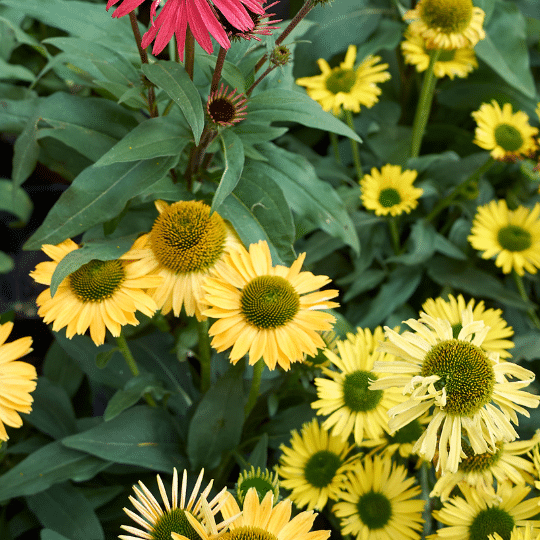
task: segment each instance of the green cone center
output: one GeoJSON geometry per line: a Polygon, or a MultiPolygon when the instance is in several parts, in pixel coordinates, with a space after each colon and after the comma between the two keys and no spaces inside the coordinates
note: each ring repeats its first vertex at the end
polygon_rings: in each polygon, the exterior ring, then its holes
{"type": "Polygon", "coordinates": [[[472,472],[473,473],[481,473],[489,470],[499,461],[502,456],[502,443],[498,443],[497,451],[493,453],[488,452],[479,454],[475,454],[472,448],[462,440],[462,448],[467,456],[459,464],[459,470],[466,473],[472,472]]]}
{"type": "Polygon", "coordinates": [[[334,479],[339,468],[342,464],[341,458],[333,452],[323,450],[315,453],[308,460],[304,468],[304,474],[307,482],[317,488],[323,488],[329,485],[334,479]]]}
{"type": "Polygon", "coordinates": [[[441,379],[434,384],[438,391],[444,387],[446,391],[446,405],[443,410],[451,415],[472,416],[486,404],[490,401],[495,383],[495,375],[491,364],[484,351],[478,347],[466,341],[452,339],[433,346],[424,359],[421,371],[421,375],[425,377],[436,375],[441,379]]]}
{"type": "Polygon", "coordinates": [[[523,251],[531,247],[532,243],[532,238],[530,232],[519,226],[515,225],[506,225],[499,230],[497,236],[498,243],[502,248],[512,252],[518,252],[523,251]]]}
{"type": "Polygon", "coordinates": [[[421,19],[430,29],[438,29],[444,33],[459,33],[464,31],[468,26],[472,18],[473,12],[473,5],[471,0],[422,0],[419,7],[421,19]]]}
{"type": "Polygon", "coordinates": [[[226,533],[219,538],[222,540],[277,540],[276,536],[266,530],[258,527],[250,526],[241,526],[230,531],[226,533]]]}
{"type": "Polygon", "coordinates": [[[125,275],[122,263],[118,260],[103,261],[97,260],[92,260],[79,268],[77,271],[69,275],[69,283],[72,291],[82,302],[101,302],[112,296],[125,280],[125,275]]]}
{"type": "Polygon", "coordinates": [[[494,133],[496,143],[506,151],[511,152],[515,152],[519,150],[523,144],[523,138],[519,130],[514,126],[507,124],[500,124],[495,128],[494,133]]]}
{"type": "Polygon", "coordinates": [[[274,493],[274,500],[277,500],[279,493],[279,489],[277,479],[274,483],[272,475],[266,468],[263,473],[259,468],[256,473],[254,470],[245,474],[240,476],[237,487],[238,499],[242,504],[247,493],[250,488],[255,488],[260,502],[264,499],[265,495],[270,491],[274,493]]]}
{"type": "Polygon", "coordinates": [[[357,76],[355,71],[350,69],[344,69],[340,68],[333,71],[326,80],[326,87],[331,93],[336,94],[340,92],[347,93],[351,91],[356,81],[357,76]]]}
{"type": "Polygon", "coordinates": [[[290,283],[284,277],[264,275],[256,277],[243,288],[240,301],[242,314],[247,321],[259,329],[276,328],[285,325],[293,319],[299,309],[300,303],[299,295],[290,283]]]}
{"type": "Polygon", "coordinates": [[[198,201],[183,201],[173,204],[163,211],[156,220],[151,231],[150,236],[152,251],[160,264],[175,273],[188,273],[207,270],[217,262],[223,253],[227,233],[225,224],[222,218],[215,212],[210,216],[210,206],[198,201]]]}
{"type": "Polygon", "coordinates": [[[366,527],[371,530],[381,529],[388,523],[392,515],[392,507],[390,502],[386,496],[379,492],[378,492],[372,490],[361,495],[357,504],[357,508],[358,514],[361,520],[366,527]]]}
{"type": "Polygon", "coordinates": [[[489,507],[479,512],[473,520],[469,528],[468,540],[489,540],[488,536],[497,533],[501,536],[503,540],[510,540],[511,534],[515,524],[514,518],[506,510],[496,507],[489,507]]]}
{"type": "Polygon", "coordinates": [[[379,202],[382,206],[386,208],[390,208],[401,203],[402,199],[400,193],[396,189],[392,188],[386,188],[382,189],[379,195],[379,202]]]}
{"type": "Polygon", "coordinates": [[[376,376],[366,371],[361,370],[345,375],[343,383],[343,396],[345,404],[351,411],[358,412],[364,412],[372,410],[376,408],[382,398],[383,394],[383,390],[370,390],[369,385],[370,381],[377,380],[376,376]]]}
{"type": "Polygon", "coordinates": [[[152,529],[149,533],[152,539],[153,540],[170,540],[172,531],[184,536],[190,540],[202,540],[199,535],[189,522],[187,518],[184,510],[177,508],[166,512],[158,518],[152,529]]]}

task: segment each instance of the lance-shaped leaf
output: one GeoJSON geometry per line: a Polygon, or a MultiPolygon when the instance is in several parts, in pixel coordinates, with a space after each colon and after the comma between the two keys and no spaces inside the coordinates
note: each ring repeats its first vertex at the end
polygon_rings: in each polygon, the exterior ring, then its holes
{"type": "Polygon", "coordinates": [[[204,124],[204,114],[200,95],[196,87],[187,74],[183,66],[175,62],[169,61],[158,61],[153,64],[143,64],[142,68],[146,77],[157,86],[165,91],[175,102],[181,109],[187,121],[192,129],[196,144],[199,143],[204,124]]]}
{"type": "Polygon", "coordinates": [[[325,112],[319,104],[304,93],[282,89],[272,89],[258,94],[248,101],[248,118],[253,122],[268,123],[274,121],[288,121],[297,122],[304,125],[339,134],[361,142],[360,137],[344,123],[339,120],[329,112],[325,112]]]}
{"type": "Polygon", "coordinates": [[[78,175],[68,189],[62,194],[38,229],[25,245],[24,249],[40,249],[42,244],[55,244],[81,233],[93,226],[113,218],[122,211],[127,201],[167,174],[170,169],[175,166],[179,156],[168,157],[127,163],[117,163],[104,167],[91,166],[78,175]]]}
{"type": "Polygon", "coordinates": [[[219,184],[212,201],[211,212],[216,211],[225,199],[234,189],[238,183],[244,166],[244,151],[242,142],[238,136],[231,130],[226,130],[220,134],[222,146],[223,154],[224,171],[219,184]]]}

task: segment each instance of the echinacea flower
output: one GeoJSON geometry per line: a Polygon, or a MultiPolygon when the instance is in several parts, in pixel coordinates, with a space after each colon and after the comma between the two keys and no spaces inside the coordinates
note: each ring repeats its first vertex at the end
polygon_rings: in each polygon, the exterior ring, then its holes
{"type": "Polygon", "coordinates": [[[489,329],[482,344],[482,349],[499,353],[499,358],[507,358],[511,356],[507,349],[514,348],[514,343],[506,338],[511,337],[514,333],[512,327],[507,325],[507,322],[501,317],[502,313],[501,309],[486,308],[483,300],[477,302],[472,298],[466,303],[464,298],[461,294],[456,297],[449,294],[446,301],[441,297],[427,299],[422,306],[422,311],[435,318],[439,318],[448,320],[452,326],[453,334],[456,338],[464,323],[461,318],[463,311],[470,307],[473,314],[473,320],[482,320],[489,329]]]}
{"type": "MultiPolygon", "coordinates": [[[[230,48],[230,42],[227,33],[218,19],[217,11],[236,28],[242,31],[248,31],[254,27],[254,23],[246,8],[251,12],[257,14],[264,14],[264,9],[258,0],[192,0],[167,0],[155,19],[156,11],[162,0],[153,0],[151,8],[151,26],[142,38],[142,47],[146,48],[155,39],[153,50],[154,55],[159,54],[175,34],[180,60],[183,60],[187,27],[191,31],[195,39],[204,50],[210,54],[214,51],[210,35],[214,37],[219,44],[226,49],[230,48]]],[[[113,12],[113,17],[122,17],[135,9],[145,0],[123,0],[122,4],[113,12]]],[[[118,2],[118,0],[108,0],[107,9],[118,2]]]]}
{"type": "Polygon", "coordinates": [[[386,70],[389,64],[377,64],[382,58],[371,55],[365,58],[355,70],[354,66],[356,61],[357,48],[353,45],[349,45],[345,58],[339,67],[331,68],[325,59],[319,59],[318,64],[322,74],[317,76],[298,78],[296,83],[307,88],[308,95],[320,104],[325,111],[332,111],[334,115],[339,115],[341,108],[359,113],[361,105],[370,108],[377,102],[381,91],[377,84],[390,79],[390,75],[386,70]]]}
{"type": "Polygon", "coordinates": [[[253,39],[257,41],[261,41],[260,36],[272,36],[272,31],[280,28],[274,25],[282,20],[276,19],[270,20],[276,13],[268,13],[268,10],[280,2],[276,1],[268,5],[264,5],[267,0],[263,0],[260,5],[264,7],[263,13],[254,13],[247,5],[245,7],[253,22],[253,28],[246,30],[242,30],[237,28],[232,24],[218,11],[218,19],[222,25],[231,41],[240,40],[249,40],[253,39]]]}
{"type": "Polygon", "coordinates": [[[281,265],[273,266],[267,242],[260,241],[249,246],[249,252],[241,246],[233,250],[225,257],[224,266],[204,281],[203,288],[206,293],[204,301],[210,308],[203,310],[203,315],[218,319],[210,328],[209,333],[213,338],[211,344],[219,353],[231,347],[229,358],[234,365],[245,355],[249,353],[249,364],[253,365],[261,358],[272,371],[278,364],[287,371],[291,363],[302,361],[305,354],[315,356],[317,349],[326,346],[318,332],[331,329],[335,318],[322,310],[330,309],[340,305],[330,300],[339,294],[337,290],[317,290],[330,282],[328,276],[316,276],[309,272],[300,272],[306,254],[301,254],[290,268],[281,265]]]}
{"type": "Polygon", "coordinates": [[[404,213],[410,213],[418,204],[418,199],[423,195],[423,189],[414,187],[413,183],[417,176],[417,171],[411,170],[406,170],[402,172],[401,166],[388,164],[382,167],[380,171],[373,167],[370,174],[365,174],[360,183],[362,204],[368,209],[374,211],[376,215],[390,215],[395,216],[404,213]]]}
{"type": "Polygon", "coordinates": [[[493,452],[487,452],[480,454],[474,454],[468,445],[463,445],[466,456],[459,464],[457,472],[453,473],[447,472],[439,477],[430,494],[431,497],[440,497],[442,501],[448,500],[452,491],[456,485],[465,482],[487,498],[496,498],[494,483],[495,479],[498,485],[504,482],[510,482],[517,485],[531,484],[534,480],[534,466],[531,461],[521,456],[530,451],[540,442],[540,437],[538,434],[530,440],[519,440],[507,443],[501,442],[497,443],[497,450],[493,452]]]}
{"type": "Polygon", "coordinates": [[[484,12],[481,8],[473,6],[472,0],[419,0],[414,9],[406,12],[403,18],[408,21],[412,21],[409,27],[411,31],[422,36],[430,49],[461,49],[467,47],[473,47],[479,41],[485,38],[485,31],[483,30],[484,12]]]}
{"type": "Polygon", "coordinates": [[[268,491],[264,499],[260,502],[255,488],[250,488],[247,493],[241,509],[233,497],[229,497],[222,508],[222,516],[228,521],[237,516],[229,525],[229,531],[220,536],[222,540],[252,540],[256,539],[265,540],[327,540],[330,535],[330,530],[315,531],[311,530],[317,514],[312,511],[301,512],[291,519],[292,502],[288,499],[283,500],[274,506],[274,496],[272,491],[268,491]]]}
{"type": "MultiPolygon", "coordinates": [[[[466,78],[472,71],[478,67],[475,54],[474,49],[469,47],[441,51],[433,68],[434,75],[438,78],[443,78],[447,76],[451,79],[455,77],[462,78],[466,78]]],[[[430,62],[430,49],[427,48],[425,40],[420,34],[415,33],[408,29],[405,34],[405,40],[401,42],[401,47],[405,62],[415,66],[417,72],[422,72],[427,70],[430,62]]]]}
{"type": "Polygon", "coordinates": [[[489,535],[499,534],[503,539],[510,539],[512,531],[518,527],[523,527],[529,524],[533,526],[535,539],[539,532],[540,521],[534,520],[527,521],[538,514],[540,497],[525,499],[532,488],[520,485],[512,487],[510,483],[505,482],[498,486],[495,498],[487,498],[480,492],[465,483],[458,485],[464,497],[458,496],[446,501],[441,509],[432,511],[434,518],[441,523],[448,526],[438,529],[436,535],[432,535],[432,540],[489,540],[489,535]]]}
{"type": "Polygon", "coordinates": [[[279,500],[279,482],[277,472],[270,472],[266,467],[263,471],[259,466],[256,470],[252,464],[249,469],[242,471],[239,476],[236,486],[236,497],[239,503],[243,504],[248,491],[252,488],[256,489],[258,497],[261,502],[269,491],[272,492],[275,500],[279,500]]]}
{"type": "MultiPolygon", "coordinates": [[[[333,369],[322,367],[324,377],[315,378],[318,399],[311,403],[312,408],[316,409],[317,415],[325,415],[329,417],[323,422],[323,428],[332,430],[332,434],[346,441],[352,433],[356,444],[360,446],[364,438],[377,439],[388,431],[388,410],[404,400],[402,391],[391,388],[384,390],[370,390],[369,382],[379,378],[372,370],[375,361],[386,361],[395,359],[383,353],[372,351],[372,335],[371,331],[358,328],[356,334],[348,334],[347,339],[336,342],[337,352],[326,351],[325,353],[333,369]]],[[[381,334],[383,329],[379,327],[376,333],[381,334]]]]}
{"type": "Polygon", "coordinates": [[[32,338],[28,336],[17,339],[9,343],[5,343],[14,326],[11,321],[0,325],[0,447],[3,441],[7,441],[9,438],[4,425],[16,428],[22,427],[22,419],[18,413],[31,413],[33,399],[30,394],[36,387],[37,374],[34,365],[17,360],[31,352],[32,338]]]}
{"type": "Polygon", "coordinates": [[[150,232],[138,238],[131,249],[123,257],[130,260],[135,260],[135,267],[142,272],[153,275],[161,276],[160,285],[148,291],[164,315],[172,311],[178,318],[183,306],[188,316],[195,316],[199,321],[207,319],[201,312],[203,291],[201,287],[204,280],[211,272],[222,272],[224,256],[235,246],[241,245],[233,229],[214,211],[210,216],[210,206],[200,201],[180,201],[170,205],[158,199],[155,204],[159,214],[150,232]]]}
{"type": "Polygon", "coordinates": [[[415,483],[415,478],[407,476],[407,469],[403,466],[393,464],[390,457],[373,456],[364,458],[353,471],[347,473],[347,481],[343,483],[340,501],[333,506],[332,511],[339,519],[342,536],[351,535],[357,540],[411,540],[419,537],[423,522],[422,513],[425,502],[417,498],[421,490],[415,483]]]}
{"type": "MultiPolygon", "coordinates": [[[[43,317],[45,323],[53,323],[52,329],[56,332],[66,327],[66,336],[69,340],[76,334],[84,334],[90,328],[90,336],[96,345],[103,345],[107,328],[115,338],[119,336],[123,325],[137,326],[139,322],[135,316],[136,310],[151,317],[157,308],[151,297],[145,292],[147,288],[156,287],[161,281],[161,277],[151,276],[133,264],[123,260],[116,259],[107,261],[93,260],[85,264],[62,280],[54,296],[52,296],[50,287],[41,292],[35,301],[39,307],[38,315],[43,317]]],[[[30,275],[36,282],[50,286],[52,277],[59,263],[72,251],[79,249],[79,245],[68,239],[57,245],[43,245],[42,250],[53,260],[38,264],[30,275]]]]}
{"type": "Polygon", "coordinates": [[[325,428],[320,426],[317,420],[313,420],[303,425],[300,434],[295,429],[291,433],[292,437],[289,446],[281,444],[280,449],[282,453],[277,471],[281,479],[280,484],[291,492],[289,497],[295,504],[299,508],[322,510],[326,505],[329,499],[338,500],[340,495],[342,483],[346,480],[345,472],[353,469],[357,465],[355,456],[348,457],[352,449],[350,445],[340,437],[329,434],[325,428]]]}
{"type": "Polygon", "coordinates": [[[375,362],[374,371],[388,374],[371,384],[372,389],[383,389],[394,386],[402,389],[409,399],[389,410],[391,431],[399,429],[433,408],[433,415],[427,428],[412,450],[428,461],[432,460],[438,449],[437,468],[443,472],[456,472],[465,453],[462,446],[464,434],[474,454],[497,451],[497,442],[515,440],[518,436],[511,423],[518,424],[516,412],[530,416],[524,407],[538,407],[540,397],[520,390],[534,381],[534,373],[509,361],[500,362],[497,353],[484,351],[482,344],[488,330],[483,321],[474,321],[471,307],[462,312],[463,326],[455,339],[449,320],[437,319],[421,312],[419,320],[411,319],[404,322],[415,332],[398,333],[386,327],[387,341],[381,344],[380,349],[397,357],[399,362],[375,362]],[[518,379],[511,382],[506,377],[518,379]]]}
{"type": "Polygon", "coordinates": [[[500,199],[478,207],[468,240],[473,248],[482,252],[482,259],[489,259],[496,256],[495,265],[501,268],[506,275],[514,270],[518,275],[523,276],[526,271],[534,275],[540,267],[540,203],[536,203],[533,209],[521,206],[513,210],[508,209],[505,199],[500,199]]]}
{"type": "Polygon", "coordinates": [[[493,99],[491,103],[483,103],[480,108],[472,113],[477,125],[475,132],[475,138],[473,142],[482,148],[488,150],[493,159],[504,161],[514,161],[518,158],[531,155],[538,147],[537,141],[535,137],[538,133],[538,129],[529,125],[529,116],[523,111],[513,112],[512,105],[506,102],[502,107],[493,99]]]}
{"type": "Polygon", "coordinates": [[[222,85],[219,89],[211,93],[208,99],[206,108],[208,116],[212,123],[218,126],[226,127],[231,126],[245,119],[246,115],[247,101],[242,93],[236,93],[236,89],[229,92],[229,87],[222,85]]]}
{"type": "Polygon", "coordinates": [[[230,495],[225,488],[216,495],[211,501],[207,503],[207,499],[213,484],[212,479],[199,495],[204,473],[202,469],[189,498],[186,502],[187,480],[187,473],[184,469],[180,491],[178,481],[178,474],[175,467],[173,474],[171,497],[169,501],[161,476],[157,475],[158,485],[163,504],[162,506],[143,483],[139,480],[139,487],[133,486],[136,498],[130,496],[129,499],[138,513],[124,508],[125,513],[135,521],[141,528],[124,525],[120,526],[131,535],[119,535],[120,540],[153,540],[170,539],[173,532],[193,540],[205,540],[205,532],[201,523],[210,516],[212,520],[230,495]],[[203,501],[206,506],[206,513],[202,511],[203,501]]]}

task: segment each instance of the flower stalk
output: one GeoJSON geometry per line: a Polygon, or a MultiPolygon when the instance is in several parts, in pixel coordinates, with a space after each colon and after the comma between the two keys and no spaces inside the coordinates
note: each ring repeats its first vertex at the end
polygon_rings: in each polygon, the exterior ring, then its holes
{"type": "Polygon", "coordinates": [[[424,75],[420,96],[415,115],[413,125],[411,148],[411,157],[418,157],[420,150],[422,140],[430,113],[436,82],[436,78],[434,74],[434,67],[441,53],[441,49],[434,49],[430,51],[430,60],[429,65],[424,75]]]}
{"type": "Polygon", "coordinates": [[[210,94],[217,92],[220,79],[227,51],[224,47],[220,46],[212,79],[211,86],[210,94]]]}
{"type": "Polygon", "coordinates": [[[199,350],[199,358],[201,374],[201,386],[200,384],[201,393],[206,393],[209,389],[211,385],[211,354],[210,341],[208,331],[208,319],[198,322],[198,330],[199,340],[198,344],[199,350]]]}
{"type": "Polygon", "coordinates": [[[253,376],[250,391],[247,402],[244,408],[244,417],[246,420],[253,409],[256,403],[259,394],[260,388],[263,369],[265,364],[263,360],[259,359],[253,366],[253,376]]]}
{"type": "MultiPolygon", "coordinates": [[[[358,144],[357,141],[350,137],[351,148],[356,175],[359,182],[362,180],[363,176],[358,144]]],[[[350,110],[344,109],[345,118],[348,126],[356,133],[352,113],[350,110]]]]}
{"type": "MultiPolygon", "coordinates": [[[[530,301],[526,292],[524,284],[523,279],[514,269],[512,273],[516,286],[521,297],[524,301],[529,303],[530,301]]],[[[532,307],[527,309],[528,316],[536,328],[540,329],[540,320],[537,314],[535,309],[532,307]]]]}

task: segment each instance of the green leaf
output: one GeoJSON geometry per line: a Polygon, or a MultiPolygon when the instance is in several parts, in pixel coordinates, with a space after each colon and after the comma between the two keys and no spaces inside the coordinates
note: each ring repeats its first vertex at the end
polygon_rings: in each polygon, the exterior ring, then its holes
{"type": "Polygon", "coordinates": [[[2,274],[9,273],[14,267],[14,262],[12,258],[8,255],[2,251],[0,251],[0,274],[2,274]]]}
{"type": "MultiPolygon", "coordinates": [[[[234,64],[226,60],[225,59],[222,69],[221,77],[232,89],[236,90],[240,93],[244,93],[246,89],[245,80],[239,68],[234,64]]],[[[195,60],[198,65],[207,67],[214,71],[217,58],[217,56],[195,52],[195,60]]]]}
{"type": "Polygon", "coordinates": [[[503,303],[503,304],[525,310],[534,306],[526,302],[515,292],[508,289],[496,278],[493,275],[468,265],[465,265],[461,262],[452,260],[442,256],[435,256],[431,261],[427,270],[428,276],[441,286],[450,286],[460,291],[463,291],[477,298],[482,297],[489,298],[503,303]]]}
{"type": "Polygon", "coordinates": [[[435,251],[454,259],[463,260],[467,260],[467,255],[453,243],[444,236],[436,232],[434,243],[435,251]]]}
{"type": "Polygon", "coordinates": [[[259,466],[263,470],[267,467],[268,449],[268,433],[263,433],[250,455],[248,461],[256,470],[259,466]]]}
{"type": "Polygon", "coordinates": [[[512,356],[512,360],[517,362],[522,359],[529,361],[540,359],[540,350],[538,345],[540,341],[540,332],[532,330],[526,333],[516,336],[512,339],[515,345],[514,349],[511,350],[512,356]]]}
{"type": "Polygon", "coordinates": [[[101,524],[89,502],[77,489],[66,482],[65,484],[53,486],[44,492],[26,498],[29,507],[44,526],[60,533],[70,538],[79,539],[105,540],[105,536],[101,524]]]}
{"type": "Polygon", "coordinates": [[[114,355],[120,349],[116,348],[112,348],[112,349],[105,351],[99,352],[96,356],[96,365],[99,369],[103,369],[106,367],[108,363],[114,355]]]}
{"type": "Polygon", "coordinates": [[[476,55],[487,64],[507,82],[527,96],[532,97],[536,95],[534,80],[530,68],[530,63],[526,41],[526,20],[515,4],[509,2],[496,1],[492,15],[486,28],[486,38],[478,42],[475,48],[476,55]]]}
{"type": "Polygon", "coordinates": [[[409,266],[419,264],[429,259],[433,254],[435,250],[435,240],[436,232],[434,226],[420,219],[411,226],[411,233],[406,245],[412,248],[406,253],[401,255],[390,257],[386,260],[389,261],[404,264],[409,266]]]}
{"type": "Polygon", "coordinates": [[[231,366],[223,377],[219,379],[207,392],[198,405],[189,426],[187,451],[189,459],[193,469],[197,470],[202,467],[213,469],[219,464],[222,454],[235,448],[240,441],[244,417],[243,380],[243,370],[237,366],[231,366]]]}
{"type": "Polygon", "coordinates": [[[74,96],[66,93],[59,92],[40,101],[38,113],[42,121],[50,125],[50,129],[43,127],[38,130],[38,138],[52,137],[73,148],[92,161],[96,161],[132,129],[138,125],[134,114],[114,102],[100,98],[74,96]]]}
{"type": "Polygon", "coordinates": [[[150,469],[170,473],[173,467],[184,468],[186,464],[185,459],[180,452],[181,442],[173,422],[168,414],[163,410],[146,406],[139,406],[126,410],[108,422],[104,422],[85,432],[65,438],[61,443],[70,448],[80,450],[109,461],[140,466],[150,469]]]}
{"type": "Polygon", "coordinates": [[[75,272],[83,265],[93,260],[98,260],[105,261],[117,259],[131,248],[136,237],[136,234],[124,237],[100,240],[91,240],[85,243],[82,247],[67,254],[58,264],[51,278],[51,296],[54,296],[60,283],[69,275],[75,272]]]}
{"type": "Polygon", "coordinates": [[[291,209],[302,218],[331,235],[341,239],[359,253],[360,246],[354,226],[340,198],[331,186],[317,177],[313,168],[305,158],[277,147],[270,142],[260,146],[261,152],[268,158],[268,163],[257,163],[257,167],[269,177],[274,179],[281,189],[291,209]]]}
{"type": "Polygon", "coordinates": [[[40,249],[42,244],[56,244],[87,230],[94,225],[113,218],[123,209],[127,201],[167,174],[178,160],[178,155],[166,158],[157,158],[131,163],[116,163],[109,166],[99,167],[92,166],[87,168],[76,178],[68,189],[62,194],[38,229],[26,243],[24,249],[40,249]]]}
{"type": "Polygon", "coordinates": [[[17,187],[21,186],[28,178],[34,170],[36,166],[40,150],[37,140],[37,127],[40,117],[37,115],[29,119],[24,129],[15,142],[14,147],[12,178],[14,185],[17,187]]]}
{"type": "Polygon", "coordinates": [[[303,92],[291,91],[283,89],[272,89],[260,93],[250,99],[248,103],[248,116],[251,122],[258,123],[269,123],[273,121],[282,121],[297,122],[304,125],[339,134],[358,141],[362,142],[359,136],[346,125],[329,112],[324,111],[320,105],[303,92]]]}
{"type": "Polygon", "coordinates": [[[204,114],[200,95],[196,87],[187,74],[183,66],[175,62],[169,61],[158,61],[153,64],[143,64],[142,69],[146,77],[157,86],[165,91],[169,96],[179,106],[192,129],[195,140],[195,144],[199,144],[200,139],[204,125],[204,114]]]}
{"type": "Polygon", "coordinates": [[[389,274],[387,282],[382,285],[376,295],[369,303],[368,307],[365,311],[365,315],[355,324],[364,328],[369,327],[374,327],[380,324],[398,307],[405,303],[413,294],[420,283],[422,276],[422,272],[421,268],[413,266],[403,266],[398,268],[389,274]]]}
{"type": "Polygon", "coordinates": [[[10,469],[4,475],[0,476],[0,497],[2,501],[21,496],[30,495],[44,491],[54,484],[63,482],[69,479],[76,481],[85,481],[92,478],[100,472],[110,466],[110,463],[78,451],[63,447],[60,441],[55,441],[36,451],[10,469]]]}
{"type": "Polygon", "coordinates": [[[292,262],[295,257],[292,245],[294,241],[294,226],[290,209],[281,189],[269,175],[258,167],[255,163],[248,161],[241,178],[233,193],[226,198],[220,208],[220,215],[231,222],[243,242],[247,246],[262,239],[268,242],[274,263],[282,264],[292,262]]]}
{"type": "Polygon", "coordinates": [[[45,377],[39,377],[37,387],[32,393],[34,400],[31,413],[24,419],[38,429],[55,439],[76,433],[77,431],[74,411],[71,402],[67,393],[62,387],[54,385],[45,377]]]}
{"type": "Polygon", "coordinates": [[[166,156],[175,156],[180,154],[190,140],[188,134],[174,118],[167,116],[165,117],[151,118],[141,123],[122,139],[96,162],[96,167],[121,162],[129,162],[166,156]]]}
{"type": "Polygon", "coordinates": [[[4,59],[0,58],[0,80],[11,80],[13,79],[21,81],[29,82],[33,83],[35,80],[35,76],[33,72],[21,65],[16,65],[6,62],[4,59]]]}
{"type": "Polygon", "coordinates": [[[31,199],[22,188],[16,186],[9,180],[0,180],[0,210],[12,213],[19,218],[21,224],[26,223],[29,219],[33,209],[33,205],[31,199]]]}
{"type": "Polygon", "coordinates": [[[54,340],[46,353],[43,368],[43,375],[54,384],[65,389],[69,397],[73,397],[80,385],[84,376],[83,372],[78,365],[62,348],[56,340],[54,340]]]}
{"type": "Polygon", "coordinates": [[[244,166],[244,153],[242,141],[236,135],[232,130],[225,130],[219,135],[222,145],[224,171],[213,198],[211,208],[211,212],[216,211],[220,206],[228,195],[232,192],[238,183],[244,166]]]}
{"type": "Polygon", "coordinates": [[[41,540],[72,540],[50,529],[42,529],[40,533],[41,537],[41,540]]]}
{"type": "Polygon", "coordinates": [[[154,390],[159,391],[163,396],[163,386],[154,374],[149,373],[145,373],[130,379],[122,390],[118,390],[108,402],[104,415],[104,420],[108,422],[139,401],[143,395],[154,390]]]}

